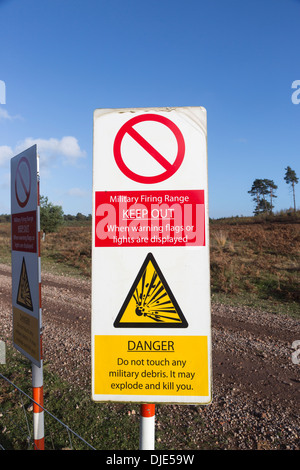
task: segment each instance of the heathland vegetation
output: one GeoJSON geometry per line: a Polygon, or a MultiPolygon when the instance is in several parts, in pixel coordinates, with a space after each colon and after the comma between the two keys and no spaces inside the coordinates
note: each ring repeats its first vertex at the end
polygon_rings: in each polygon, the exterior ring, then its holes
{"type": "Polygon", "coordinates": [[[220,299],[224,302],[237,303],[259,307],[274,312],[294,313],[300,316],[299,302],[300,298],[300,285],[299,280],[300,262],[300,212],[292,213],[288,211],[272,215],[264,215],[246,218],[240,217],[211,221],[210,228],[211,248],[210,252],[211,268],[211,284],[212,298],[220,299]]]}

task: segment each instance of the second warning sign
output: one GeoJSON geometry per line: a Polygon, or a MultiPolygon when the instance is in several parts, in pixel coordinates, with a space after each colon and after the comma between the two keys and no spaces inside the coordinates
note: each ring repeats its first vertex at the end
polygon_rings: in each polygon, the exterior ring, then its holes
{"type": "Polygon", "coordinates": [[[16,349],[40,368],[42,359],[41,348],[41,285],[39,239],[39,228],[40,222],[38,202],[39,198],[39,179],[37,145],[35,145],[15,156],[11,160],[11,247],[12,275],[12,302],[13,324],[13,343],[16,349]]]}

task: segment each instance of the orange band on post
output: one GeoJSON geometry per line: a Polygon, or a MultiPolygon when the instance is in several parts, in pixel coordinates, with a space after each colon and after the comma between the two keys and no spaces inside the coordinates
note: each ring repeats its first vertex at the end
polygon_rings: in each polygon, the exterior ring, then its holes
{"type": "Polygon", "coordinates": [[[34,413],[38,413],[43,411],[43,408],[40,407],[41,406],[43,407],[43,386],[39,387],[34,387],[33,390],[33,401],[34,399],[33,407],[33,411],[34,413]],[[37,403],[39,404],[36,404],[37,403]]]}
{"type": "Polygon", "coordinates": [[[141,416],[144,417],[153,417],[155,414],[155,404],[142,404],[141,407],[141,416]]]}
{"type": "Polygon", "coordinates": [[[34,442],[34,446],[35,450],[44,450],[44,438],[40,438],[42,439],[35,439],[34,442]]]}

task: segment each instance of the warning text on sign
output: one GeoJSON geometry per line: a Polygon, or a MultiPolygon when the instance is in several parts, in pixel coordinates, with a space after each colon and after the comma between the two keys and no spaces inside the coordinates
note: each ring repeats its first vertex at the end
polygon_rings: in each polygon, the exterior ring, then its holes
{"type": "Polygon", "coordinates": [[[13,306],[13,338],[15,346],[19,347],[27,353],[37,360],[39,359],[39,349],[40,345],[39,340],[39,330],[38,319],[19,309],[13,306]]]}
{"type": "Polygon", "coordinates": [[[18,214],[12,214],[12,250],[17,251],[36,253],[37,251],[37,232],[36,215],[36,211],[31,211],[29,212],[25,212],[18,214]]]}
{"type": "Polygon", "coordinates": [[[95,336],[95,349],[97,369],[95,371],[95,394],[142,395],[201,396],[207,396],[209,388],[208,379],[208,364],[207,337],[203,336],[175,337],[163,337],[153,340],[148,336],[136,338],[127,336],[95,336]],[[109,350],[110,354],[105,353],[109,350]]]}
{"type": "Polygon", "coordinates": [[[146,191],[142,192],[136,191],[96,192],[95,201],[95,247],[122,246],[205,246],[205,221],[204,190],[179,190],[177,191],[146,191]]]}

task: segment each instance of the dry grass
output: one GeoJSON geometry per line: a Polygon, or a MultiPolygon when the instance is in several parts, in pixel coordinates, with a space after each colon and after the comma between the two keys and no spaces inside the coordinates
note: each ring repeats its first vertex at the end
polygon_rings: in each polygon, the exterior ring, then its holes
{"type": "Polygon", "coordinates": [[[91,272],[91,225],[86,225],[84,226],[65,226],[57,233],[49,233],[41,244],[41,258],[48,264],[54,261],[62,267],[63,266],[70,270],[76,270],[80,274],[86,276],[90,276],[91,272]]]}
{"type": "Polygon", "coordinates": [[[300,237],[299,224],[277,223],[270,223],[235,225],[213,223],[210,228],[211,236],[211,286],[213,294],[223,293],[230,297],[240,295],[255,296],[257,300],[269,300],[276,303],[289,304],[299,311],[300,290],[299,279],[299,271],[300,237]],[[226,234],[226,243],[224,236],[220,238],[220,231],[226,234]]]}
{"type": "Polygon", "coordinates": [[[11,227],[10,223],[0,223],[0,260],[1,262],[6,264],[11,262],[11,227]]]}
{"type": "Polygon", "coordinates": [[[225,246],[228,239],[228,233],[223,230],[215,230],[213,233],[213,240],[216,242],[217,246],[224,248],[225,246]]]}

